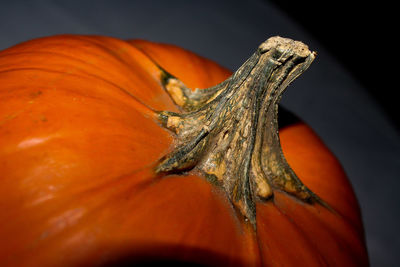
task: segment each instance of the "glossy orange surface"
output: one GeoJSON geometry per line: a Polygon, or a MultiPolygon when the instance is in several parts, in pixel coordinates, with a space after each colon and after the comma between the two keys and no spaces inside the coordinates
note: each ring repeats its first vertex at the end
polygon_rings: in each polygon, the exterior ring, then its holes
{"type": "Polygon", "coordinates": [[[217,84],[229,76],[230,72],[212,62],[180,48],[143,41],[122,41],[114,38],[87,36],[56,36],[27,42],[0,52],[0,266],[105,266],[114,264],[152,261],[194,262],[209,265],[230,266],[316,266],[321,265],[366,266],[367,260],[358,205],[350,185],[336,159],[305,124],[300,123],[286,127],[281,132],[281,140],[286,159],[303,182],[334,208],[336,213],[319,206],[305,204],[277,191],[274,201],[257,204],[257,233],[239,219],[224,193],[211,185],[195,172],[179,176],[160,177],[155,175],[153,169],[158,159],[173,148],[174,137],[156,123],[154,110],[179,111],[160,84],[160,73],[154,61],[192,88],[204,88],[217,84]]]}

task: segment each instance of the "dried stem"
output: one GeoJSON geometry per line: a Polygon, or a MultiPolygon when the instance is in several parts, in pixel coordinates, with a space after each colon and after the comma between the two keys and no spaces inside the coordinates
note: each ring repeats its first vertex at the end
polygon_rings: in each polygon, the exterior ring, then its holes
{"type": "Polygon", "coordinates": [[[186,87],[181,81],[164,71],[163,84],[173,99],[185,112],[177,113],[163,111],[158,114],[163,126],[176,133],[177,145],[173,151],[162,159],[156,169],[157,173],[177,173],[196,168],[212,183],[223,188],[238,211],[255,226],[256,216],[255,201],[264,201],[272,197],[274,189],[284,191],[304,201],[321,201],[298,178],[288,164],[283,155],[279,140],[277,119],[278,105],[282,94],[289,84],[307,69],[315,57],[315,53],[310,51],[303,43],[279,37],[272,37],[260,45],[255,53],[227,80],[213,87],[194,91],[186,87]]]}

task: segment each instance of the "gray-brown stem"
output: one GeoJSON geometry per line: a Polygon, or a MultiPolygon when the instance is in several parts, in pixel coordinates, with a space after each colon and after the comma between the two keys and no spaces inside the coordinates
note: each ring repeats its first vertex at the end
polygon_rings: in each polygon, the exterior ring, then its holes
{"type": "Polygon", "coordinates": [[[177,173],[195,168],[201,171],[210,182],[224,189],[230,200],[243,216],[255,226],[256,218],[255,201],[264,201],[272,197],[274,188],[284,191],[304,201],[319,201],[318,197],[305,187],[290,167],[284,157],[280,145],[277,120],[278,104],[282,94],[289,84],[307,69],[315,57],[315,53],[310,51],[303,43],[280,37],[272,37],[260,45],[255,53],[228,79],[215,87],[193,91],[185,86],[181,81],[165,72],[163,84],[176,103],[185,111],[184,113],[160,112],[159,117],[162,124],[176,134],[177,142],[176,148],[162,159],[156,169],[157,173],[177,173]]]}

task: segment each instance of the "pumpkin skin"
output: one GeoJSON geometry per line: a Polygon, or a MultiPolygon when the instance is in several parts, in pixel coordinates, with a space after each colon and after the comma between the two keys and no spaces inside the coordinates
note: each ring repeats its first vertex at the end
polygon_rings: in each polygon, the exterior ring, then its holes
{"type": "Polygon", "coordinates": [[[103,266],[151,261],[231,266],[367,266],[368,261],[361,218],[356,198],[340,165],[332,154],[308,126],[301,122],[284,127],[280,132],[281,145],[287,160],[302,182],[331,206],[331,210],[317,204],[306,204],[284,193],[276,192],[273,200],[257,203],[257,230],[240,220],[223,192],[209,183],[198,173],[194,171],[180,175],[155,175],[154,168],[161,157],[171,150],[174,144],[174,137],[157,122],[154,111],[164,110],[179,111],[160,82],[160,74],[155,62],[181,80],[190,88],[207,88],[224,80],[232,73],[210,61],[178,47],[139,40],[128,41],[96,36],[57,36],[30,41],[0,52],[0,233],[0,261],[3,266],[103,266]]]}

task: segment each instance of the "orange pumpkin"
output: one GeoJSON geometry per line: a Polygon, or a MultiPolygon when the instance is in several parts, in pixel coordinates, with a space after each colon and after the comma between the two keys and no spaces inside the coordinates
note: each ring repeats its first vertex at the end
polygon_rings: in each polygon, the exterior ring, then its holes
{"type": "MultiPolygon", "coordinates": [[[[257,176],[251,176],[249,199],[254,207],[243,204],[242,199],[236,200],[225,191],[230,185],[219,186],[211,182],[197,166],[210,169],[203,158],[214,150],[210,148],[190,164],[174,171],[159,170],[160,162],[186,143],[177,139],[180,135],[167,130],[160,120],[160,111],[169,111],[169,115],[182,113],[180,80],[189,88],[209,88],[223,81],[231,75],[229,71],[210,61],[178,47],[138,40],[129,42],[107,37],[81,36],[56,36],[29,41],[0,52],[0,261],[2,266],[103,266],[133,263],[167,262],[225,266],[366,266],[368,262],[358,204],[351,187],[341,167],[333,155],[307,125],[299,121],[283,127],[279,134],[284,156],[296,175],[307,187],[314,201],[303,200],[286,187],[272,184],[270,195],[264,199],[254,195],[257,176]]],[[[194,129],[194,124],[186,129],[194,129]]],[[[213,171],[218,174],[220,168],[213,171]]]]}

